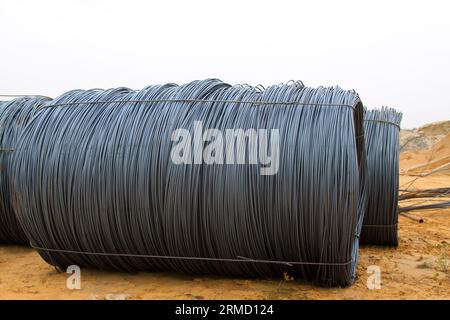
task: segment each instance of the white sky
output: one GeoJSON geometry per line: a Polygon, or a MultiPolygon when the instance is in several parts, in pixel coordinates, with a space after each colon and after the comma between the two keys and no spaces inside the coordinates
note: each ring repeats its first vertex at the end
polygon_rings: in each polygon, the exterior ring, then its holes
{"type": "Polygon", "coordinates": [[[36,1],[0,0],[0,94],[41,94],[54,97],[74,88],[106,88],[122,86],[138,89],[148,85],[169,82],[184,83],[192,80],[215,77],[231,84],[243,83],[268,85],[299,79],[309,86],[334,85],[357,90],[365,104],[370,107],[386,105],[400,109],[404,114],[402,127],[411,128],[433,121],[450,119],[450,1],[384,1],[316,1],[243,1],[226,0],[218,1],[139,1],[125,0],[79,1],[44,0],[36,1]]]}

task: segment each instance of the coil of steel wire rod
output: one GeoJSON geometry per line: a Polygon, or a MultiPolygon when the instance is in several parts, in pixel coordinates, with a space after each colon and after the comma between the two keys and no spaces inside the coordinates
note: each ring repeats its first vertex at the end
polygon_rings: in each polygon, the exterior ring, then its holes
{"type": "Polygon", "coordinates": [[[106,90],[71,91],[48,103],[25,129],[18,144],[11,167],[14,174],[15,210],[32,245],[48,263],[63,268],[74,264],[85,267],[131,271],[142,270],[152,271],[165,270],[188,273],[270,277],[287,274],[324,285],[349,285],[354,280],[358,249],[358,238],[364,212],[361,192],[365,166],[362,104],[356,92],[334,88],[308,88],[297,82],[263,88],[245,85],[231,86],[214,78],[178,86],[173,84],[150,86],[138,91],[122,88],[106,90]]]}
{"type": "Polygon", "coordinates": [[[11,203],[10,176],[10,172],[8,168],[12,154],[14,151],[16,142],[21,132],[31,118],[36,112],[39,106],[49,99],[38,97],[23,97],[0,103],[0,165],[1,167],[0,174],[0,244],[29,244],[29,243],[18,221],[15,216],[11,203]]]}
{"type": "Polygon", "coordinates": [[[398,240],[397,227],[398,219],[399,158],[399,136],[402,114],[391,108],[382,107],[384,108],[365,111],[364,121],[366,146],[367,150],[367,160],[368,174],[367,178],[368,192],[367,210],[365,216],[361,233],[361,243],[368,244],[398,246],[398,240]]]}

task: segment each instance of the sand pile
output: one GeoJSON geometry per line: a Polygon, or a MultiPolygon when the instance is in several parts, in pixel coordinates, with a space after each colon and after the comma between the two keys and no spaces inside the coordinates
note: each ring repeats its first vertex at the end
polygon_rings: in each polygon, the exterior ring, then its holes
{"type": "Polygon", "coordinates": [[[414,151],[430,149],[430,148],[445,136],[450,133],[450,120],[442,121],[431,123],[415,129],[405,129],[401,130],[400,135],[400,145],[403,146],[402,151],[414,151]]]}
{"type": "MultiPolygon", "coordinates": [[[[413,130],[417,138],[406,145],[402,150],[400,158],[401,173],[412,175],[422,175],[434,172],[439,172],[443,174],[450,174],[450,121],[446,121],[429,124],[418,129],[413,130]],[[423,148],[418,147],[423,146],[423,148]]],[[[405,142],[405,137],[411,132],[404,134],[403,132],[403,145],[405,142]]]]}

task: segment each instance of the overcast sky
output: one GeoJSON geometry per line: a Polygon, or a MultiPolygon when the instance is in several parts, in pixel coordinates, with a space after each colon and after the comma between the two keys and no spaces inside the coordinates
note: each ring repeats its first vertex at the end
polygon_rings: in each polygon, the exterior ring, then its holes
{"type": "Polygon", "coordinates": [[[0,0],[0,94],[41,94],[53,97],[75,88],[106,88],[122,86],[138,89],[148,85],[170,82],[182,83],[197,79],[218,78],[231,84],[243,83],[268,85],[299,79],[309,86],[340,86],[346,89],[356,89],[366,106],[373,107],[385,105],[397,108],[404,113],[402,127],[411,128],[433,121],[450,120],[450,1],[423,1],[316,1],[246,1],[242,0],[208,1],[123,1],[0,0]]]}

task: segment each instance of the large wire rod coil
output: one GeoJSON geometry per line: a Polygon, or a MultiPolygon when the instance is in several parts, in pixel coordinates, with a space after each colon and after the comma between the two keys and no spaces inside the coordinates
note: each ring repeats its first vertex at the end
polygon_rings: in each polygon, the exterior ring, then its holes
{"type": "Polygon", "coordinates": [[[0,102],[0,244],[15,244],[24,245],[29,243],[16,217],[11,204],[10,174],[9,167],[12,155],[15,151],[15,146],[21,132],[28,122],[37,111],[37,108],[49,99],[41,97],[22,97],[9,101],[0,102]]]}
{"type": "MultiPolygon", "coordinates": [[[[71,91],[48,103],[26,128],[18,145],[12,165],[16,195],[16,213],[33,245],[48,263],[62,268],[74,264],[85,267],[131,271],[143,270],[154,271],[163,270],[201,274],[215,274],[260,277],[280,276],[285,272],[297,278],[311,280],[324,285],[348,285],[354,280],[358,248],[358,238],[364,212],[361,194],[362,172],[365,167],[363,121],[363,107],[357,93],[336,88],[308,88],[297,82],[263,88],[245,85],[231,86],[218,80],[211,79],[178,86],[173,84],[150,86],[138,91],[122,88],[106,90],[71,91]],[[224,154],[245,155],[246,163],[175,163],[171,153],[181,140],[173,140],[173,133],[180,129],[194,132],[199,123],[205,129],[213,129],[224,136],[227,130],[267,129],[269,133],[279,130],[279,164],[276,174],[261,174],[262,164],[251,164],[248,145],[237,143],[234,148],[226,144],[222,150],[224,154]]],[[[194,159],[219,137],[204,142],[184,142],[184,146],[192,146],[194,159]]],[[[268,136],[270,146],[275,134],[268,136]]]]}
{"type": "Polygon", "coordinates": [[[368,196],[367,211],[365,215],[361,236],[361,243],[367,244],[397,246],[398,244],[398,211],[399,165],[399,136],[402,114],[391,108],[384,107],[380,109],[368,110],[365,113],[365,119],[364,123],[367,154],[368,175],[367,179],[368,187],[368,196]]]}

